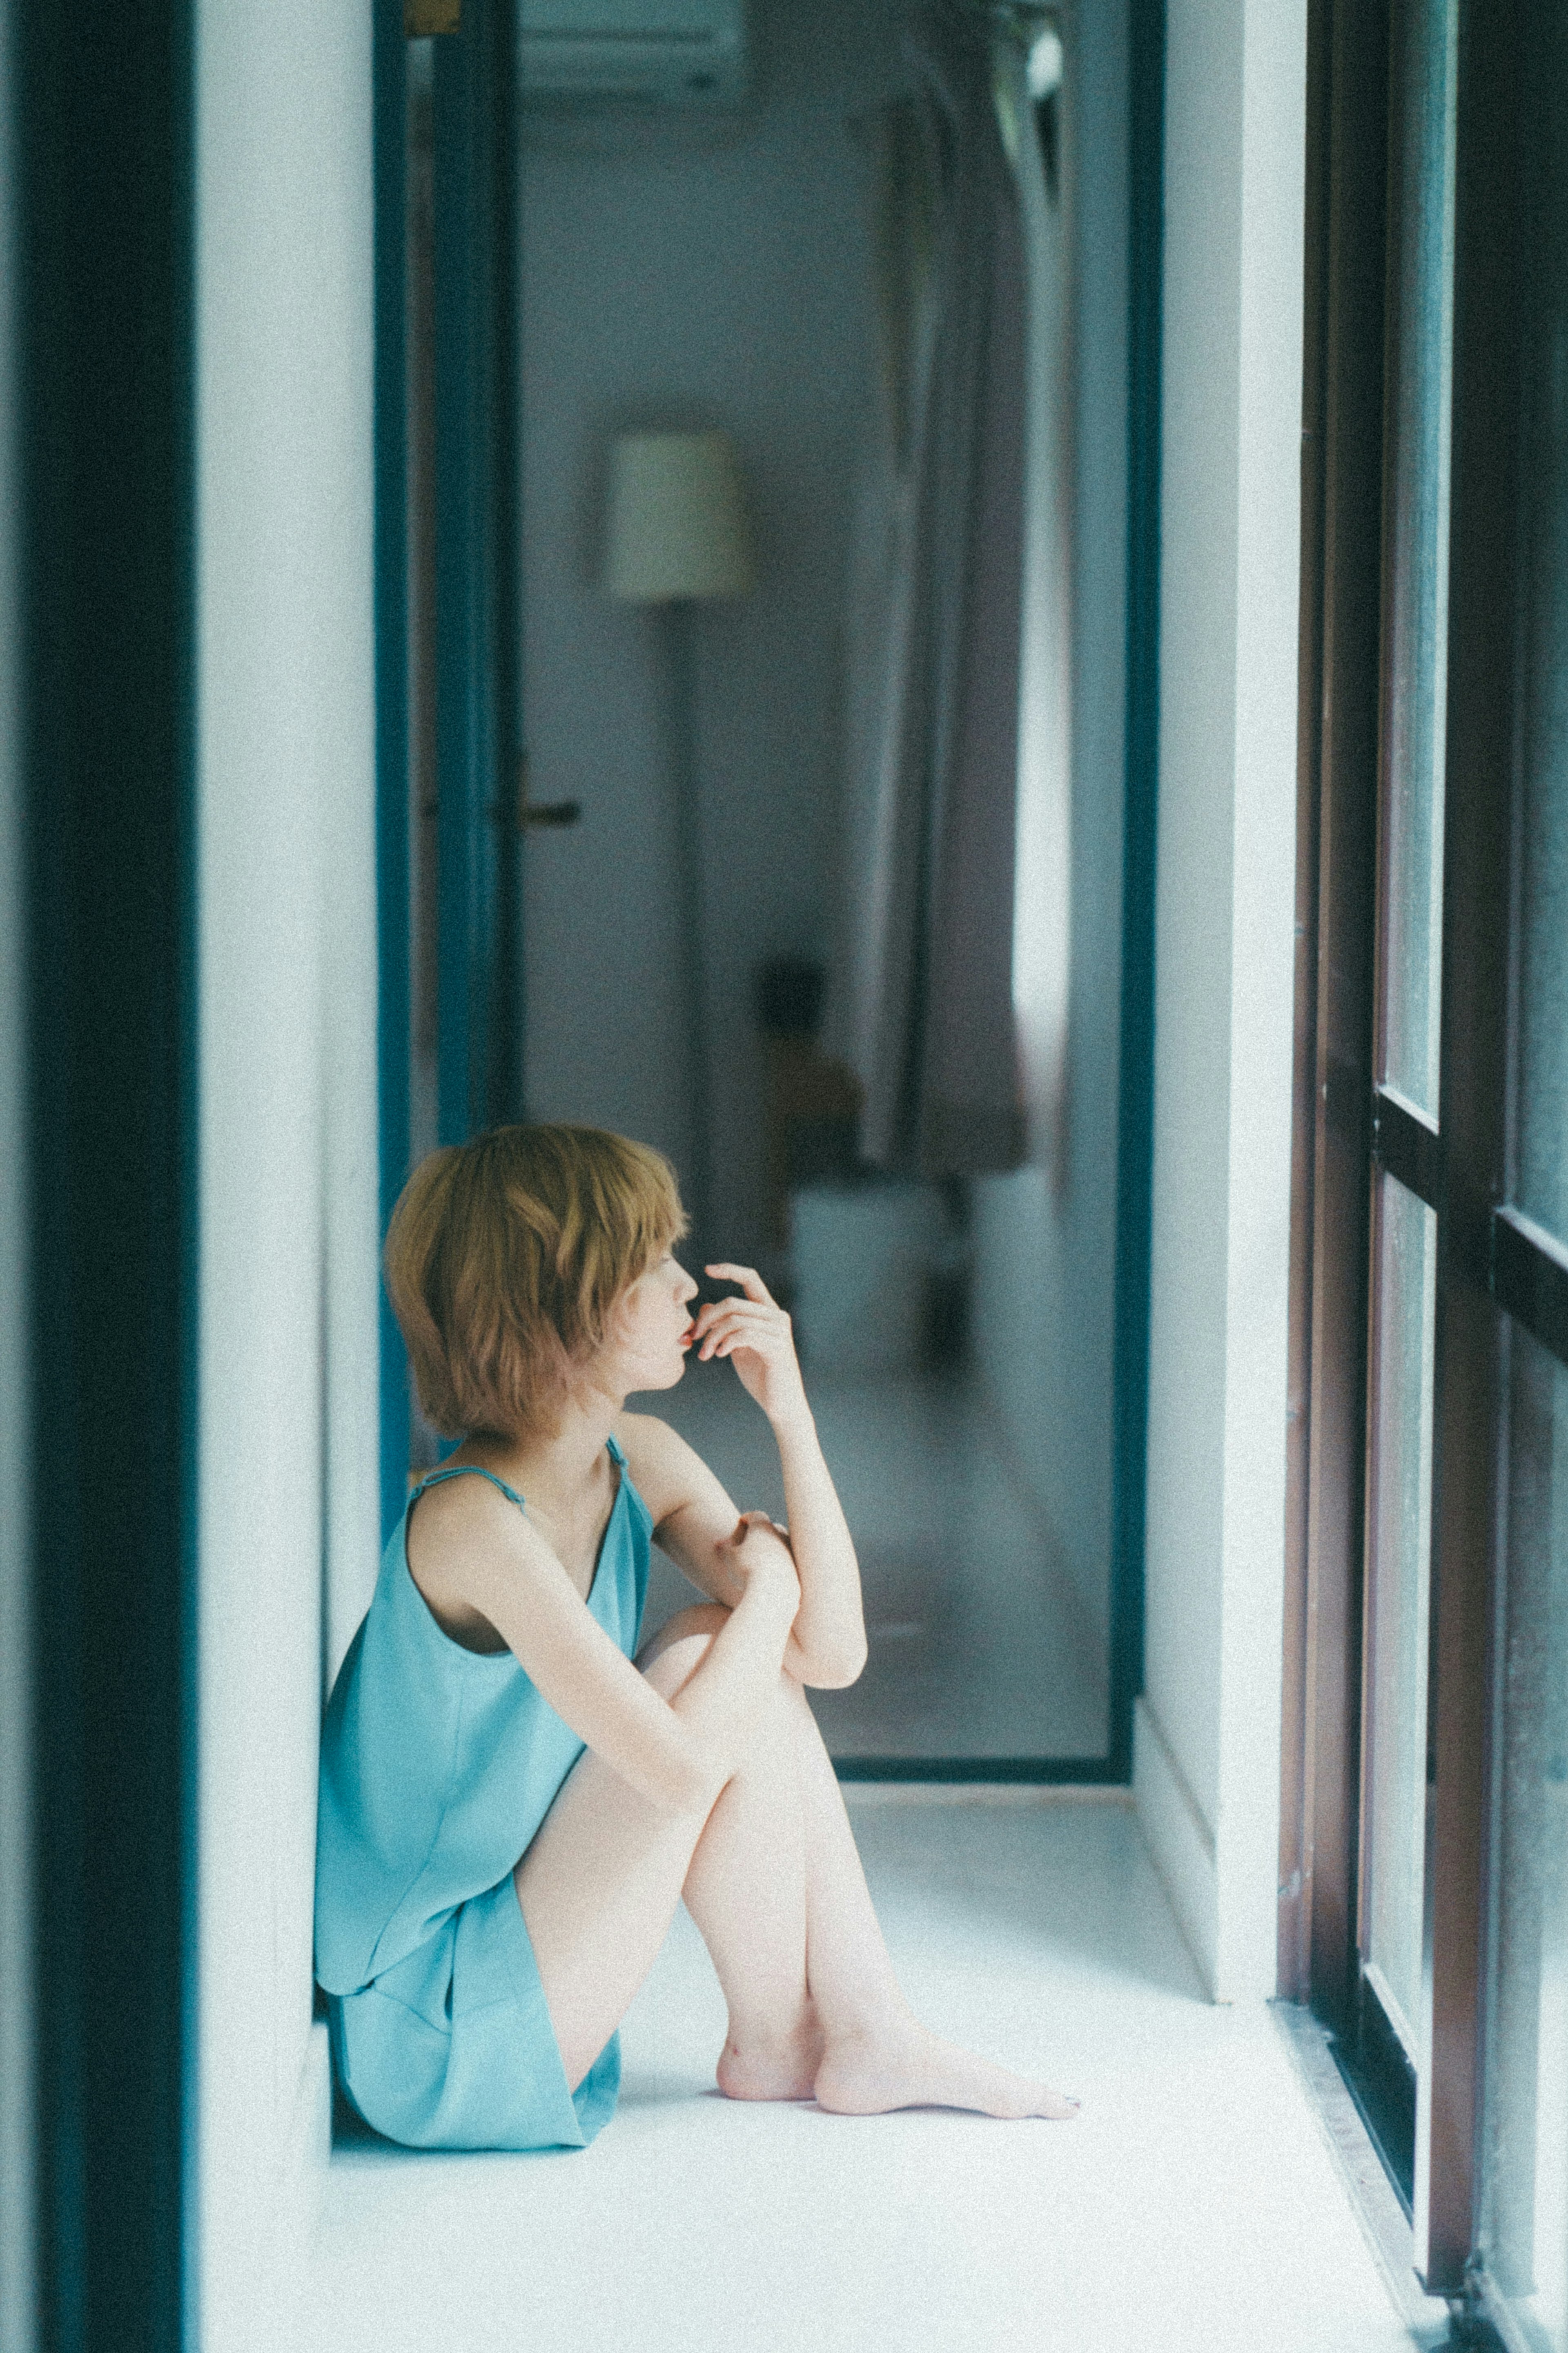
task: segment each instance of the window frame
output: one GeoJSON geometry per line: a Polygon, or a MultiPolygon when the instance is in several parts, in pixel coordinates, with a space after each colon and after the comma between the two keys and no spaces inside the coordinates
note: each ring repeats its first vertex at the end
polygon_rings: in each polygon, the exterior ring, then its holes
{"type": "Polygon", "coordinates": [[[1373,9],[1315,0],[1310,12],[1299,863],[1296,1127],[1293,1159],[1290,1457],[1279,1988],[1353,2040],[1362,1710],[1361,1623],[1366,1561],[1372,1171],[1383,1167],[1438,1213],[1432,1522],[1432,1858],[1427,1895],[1432,2023],[1415,2136],[1412,2262],[1431,2293],[1479,2301],[1480,2111],[1486,2064],[1493,1754],[1498,1731],[1508,1330],[1511,1322],[1568,1362],[1568,1251],[1507,1201],[1515,895],[1518,510],[1526,217],[1517,122],[1532,0],[1459,0],[1439,1131],[1376,1078],[1380,634],[1384,586],[1381,523],[1389,459],[1385,400],[1392,41],[1398,1],[1373,9]]]}

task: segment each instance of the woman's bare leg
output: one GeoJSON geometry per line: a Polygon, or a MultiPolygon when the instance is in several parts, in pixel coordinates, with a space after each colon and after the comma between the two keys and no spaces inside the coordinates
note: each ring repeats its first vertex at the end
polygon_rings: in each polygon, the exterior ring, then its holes
{"type": "Polygon", "coordinates": [[[807,1977],[815,2015],[823,2034],[823,2052],[813,2087],[819,2105],[843,2113],[871,2114],[917,2105],[952,2105],[1004,2117],[1042,2116],[1067,2120],[1077,2114],[1078,2103],[932,2034],[912,2015],[899,1986],[873,1907],[839,1785],[804,1694],[794,1685],[791,1711],[796,1736],[796,1785],[800,1793],[807,1862],[807,1977]]]}
{"type": "Polygon", "coordinates": [[[815,2095],[822,2106],[866,2115],[914,2105],[952,2105],[1007,2117],[1071,2117],[1078,2104],[931,2034],[915,2019],[902,1995],[874,1910],[836,1775],[800,1685],[781,1676],[779,1700],[743,1773],[728,1786],[694,1851],[683,1895],[715,1963],[729,2010],[730,2027],[718,2072],[719,2086],[732,2097],[790,2099],[815,2095]]]}
{"type": "MultiPolygon", "coordinates": [[[[775,1702],[764,1710],[744,1762],[707,1816],[663,1816],[589,1752],[574,1770],[513,1875],[570,2085],[574,2089],[620,2021],[657,1955],[681,1893],[714,1961],[731,2018],[718,2082],[731,2097],[817,2098],[821,2105],[859,2114],[924,2103],[957,2105],[1006,2116],[1072,2115],[1074,2104],[931,2035],[904,2003],[877,1922],[836,1777],[800,1687],[781,1675],[775,1702]]],[[[722,1615],[716,1608],[682,1611],[644,1653],[643,1669],[655,1688],[672,1698],[700,1663],[722,1615]]]]}
{"type": "Polygon", "coordinates": [[[726,1999],[730,2022],[716,2079],[727,2096],[749,2099],[810,2099],[823,2047],[807,1986],[807,1854],[797,1771],[799,1741],[788,1697],[799,1688],[781,1675],[777,1698],[759,1725],[743,1769],[726,1785],[695,1846],[681,1894],[709,1950],[726,1999]]]}
{"type": "MultiPolygon", "coordinates": [[[[574,2091],[618,2024],[662,1945],[708,1816],[664,1814],[588,1750],[571,1772],[512,1875],[569,2084],[574,2091]]],[[[680,1611],[638,1661],[651,1683],[669,1699],[700,1664],[724,1613],[716,1607],[680,1611]]]]}
{"type": "MultiPolygon", "coordinates": [[[[623,2016],[659,1949],[682,1892],[710,1951],[729,2005],[731,2027],[718,2071],[721,2088],[736,2098],[810,2098],[823,2042],[812,2027],[806,1985],[806,1882],[804,1832],[795,1767],[798,1744],[786,1697],[799,1689],[781,1676],[777,1696],[760,1715],[744,1759],[706,1817],[663,1815],[588,1751],[576,1764],[513,1876],[569,2083],[574,2089],[623,2016]]],[[[714,1605],[679,1612],[638,1656],[641,1671],[664,1697],[673,1698],[700,1666],[726,1612],[714,1605]]]]}

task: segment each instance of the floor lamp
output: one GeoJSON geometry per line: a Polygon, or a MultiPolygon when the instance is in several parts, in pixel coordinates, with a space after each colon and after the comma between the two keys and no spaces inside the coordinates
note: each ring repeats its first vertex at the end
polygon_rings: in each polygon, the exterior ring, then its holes
{"type": "Polygon", "coordinates": [[[668,759],[676,809],[684,1007],[688,1046],[686,1063],[690,1165],[683,1186],[700,1261],[717,1242],[712,1231],[710,1068],[696,696],[695,605],[746,594],[753,581],[740,465],[728,435],[709,433],[637,432],[617,436],[610,449],[604,584],[612,598],[657,607],[666,662],[668,759]]]}

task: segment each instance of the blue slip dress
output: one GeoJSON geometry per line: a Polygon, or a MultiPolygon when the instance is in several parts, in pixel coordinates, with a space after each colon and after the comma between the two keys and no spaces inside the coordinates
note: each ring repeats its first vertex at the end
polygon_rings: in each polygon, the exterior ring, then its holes
{"type": "MultiPolygon", "coordinates": [[[[486,1477],[522,1510],[522,1498],[478,1465],[436,1472],[415,1490],[385,1550],[374,1598],[334,1683],[323,1725],[318,1823],[315,1927],[316,1977],[326,1993],[334,2066],[341,2087],[364,2120],[391,2139],[419,2147],[522,2150],[586,2145],[615,2112],[620,2073],[619,2038],[613,2035],[574,2094],[569,2090],[511,1874],[585,1746],[539,1694],[512,1652],[475,1653],[442,1630],[409,1572],[405,1545],[408,1512],[426,1486],[460,1474],[486,1477]]],[[[611,1439],[619,1481],[586,1605],[626,1656],[636,1651],[647,1587],[651,1517],[611,1439]]]]}

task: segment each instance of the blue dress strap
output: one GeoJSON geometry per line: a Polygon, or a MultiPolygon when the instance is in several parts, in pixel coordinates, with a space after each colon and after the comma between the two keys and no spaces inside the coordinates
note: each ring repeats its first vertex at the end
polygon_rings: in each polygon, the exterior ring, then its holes
{"type": "Polygon", "coordinates": [[[526,1514],[526,1506],[522,1498],[510,1485],[481,1466],[469,1464],[437,1470],[423,1478],[411,1493],[408,1499],[409,1507],[427,1487],[461,1475],[479,1475],[493,1484],[526,1514]]]}
{"type": "Polygon", "coordinates": [[[616,1466],[624,1471],[626,1459],[621,1447],[614,1436],[610,1435],[607,1439],[608,1451],[616,1466]]]}

